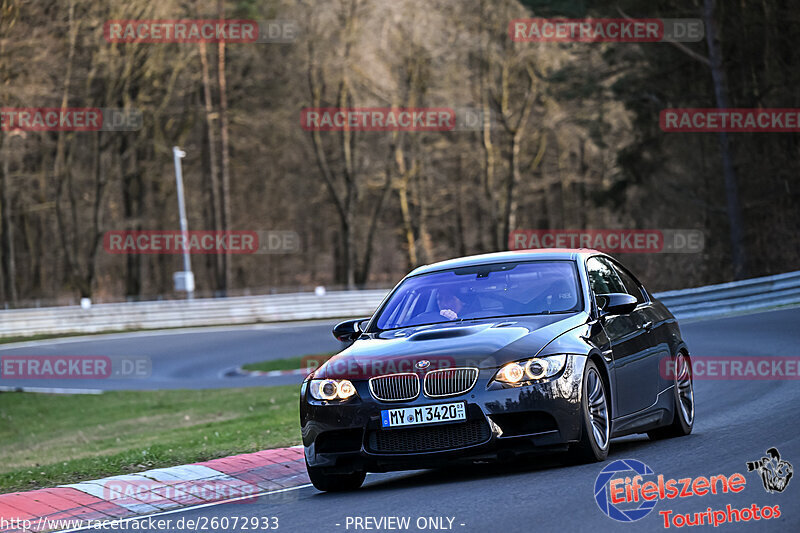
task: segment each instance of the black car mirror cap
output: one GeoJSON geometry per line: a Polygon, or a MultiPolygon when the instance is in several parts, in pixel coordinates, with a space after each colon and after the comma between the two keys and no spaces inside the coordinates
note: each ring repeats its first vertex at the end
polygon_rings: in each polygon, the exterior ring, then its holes
{"type": "Polygon", "coordinates": [[[341,322],[335,325],[332,331],[334,337],[341,342],[353,342],[362,334],[370,318],[360,318],[358,319],[353,319],[341,322]]]}
{"type": "Polygon", "coordinates": [[[610,294],[598,295],[596,297],[597,303],[601,316],[618,315],[627,315],[634,311],[638,303],[637,298],[627,293],[608,293],[610,294]]]}

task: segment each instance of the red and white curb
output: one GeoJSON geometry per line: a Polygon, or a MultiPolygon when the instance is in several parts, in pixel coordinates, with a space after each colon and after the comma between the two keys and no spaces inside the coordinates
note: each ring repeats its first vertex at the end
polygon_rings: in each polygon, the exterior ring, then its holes
{"type": "Polygon", "coordinates": [[[112,520],[228,500],[244,503],[254,502],[266,492],[296,487],[309,483],[304,463],[302,447],[274,449],[222,458],[193,464],[150,470],[134,474],[116,476],[46,489],[0,495],[0,532],[19,533],[69,529],[83,523],[112,520]]]}

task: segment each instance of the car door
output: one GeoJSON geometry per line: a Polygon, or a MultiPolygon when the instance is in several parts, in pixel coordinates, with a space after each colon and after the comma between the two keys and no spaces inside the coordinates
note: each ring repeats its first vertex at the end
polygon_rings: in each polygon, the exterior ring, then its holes
{"type": "Polygon", "coordinates": [[[663,379],[658,378],[660,374],[659,365],[664,361],[670,359],[670,345],[671,331],[664,315],[651,300],[646,290],[638,279],[624,267],[612,259],[611,263],[625,286],[627,292],[635,296],[639,302],[636,312],[640,315],[642,326],[645,331],[648,346],[646,358],[647,366],[643,379],[647,379],[648,385],[652,383],[653,391],[652,403],[657,400],[657,396],[664,388],[663,379]]]}
{"type": "MultiPolygon", "coordinates": [[[[654,402],[657,391],[657,366],[656,374],[652,375],[649,357],[652,353],[652,345],[640,305],[632,313],[625,315],[608,315],[603,319],[602,324],[610,343],[617,385],[614,391],[617,409],[617,416],[624,416],[644,409],[654,402]]],[[[617,270],[605,257],[593,256],[588,259],[586,265],[591,287],[595,298],[603,294],[628,292],[617,270]]],[[[637,299],[642,303],[646,302],[641,292],[637,299]]]]}

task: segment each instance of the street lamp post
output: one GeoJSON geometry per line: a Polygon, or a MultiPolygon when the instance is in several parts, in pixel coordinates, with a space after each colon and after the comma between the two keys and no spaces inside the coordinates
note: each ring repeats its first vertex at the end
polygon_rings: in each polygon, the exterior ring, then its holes
{"type": "Polygon", "coordinates": [[[188,248],[188,225],[185,205],[181,163],[181,159],[187,154],[175,145],[173,151],[175,169],[180,225],[180,229],[182,237],[183,259],[183,272],[178,272],[174,274],[175,289],[186,291],[188,300],[192,300],[195,286],[193,274],[191,270],[190,258],[188,248]]]}

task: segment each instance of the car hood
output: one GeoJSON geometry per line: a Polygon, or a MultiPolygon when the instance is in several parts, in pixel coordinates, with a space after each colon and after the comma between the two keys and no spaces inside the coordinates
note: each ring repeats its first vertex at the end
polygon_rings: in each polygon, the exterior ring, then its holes
{"type": "Polygon", "coordinates": [[[314,378],[366,379],[370,377],[400,372],[416,372],[440,368],[471,366],[483,369],[496,368],[508,362],[534,356],[553,340],[568,331],[586,323],[589,317],[584,311],[580,313],[543,315],[486,320],[474,320],[463,323],[447,323],[391,330],[363,337],[348,348],[330,359],[314,373],[314,378]]]}

